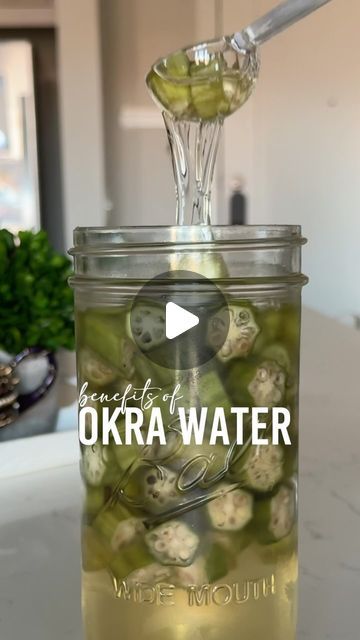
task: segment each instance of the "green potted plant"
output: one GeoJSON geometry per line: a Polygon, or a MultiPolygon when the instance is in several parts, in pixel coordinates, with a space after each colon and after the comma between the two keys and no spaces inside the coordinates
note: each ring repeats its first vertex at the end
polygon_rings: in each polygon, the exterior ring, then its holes
{"type": "Polygon", "coordinates": [[[12,366],[19,381],[17,388],[19,412],[25,412],[7,429],[0,430],[0,439],[7,439],[6,431],[11,438],[16,430],[18,437],[51,430],[52,426],[49,422],[55,423],[57,412],[56,399],[50,389],[56,387],[55,382],[57,368],[55,354],[62,348],[73,350],[74,346],[73,307],[73,294],[67,283],[68,278],[72,271],[72,264],[69,258],[54,251],[49,242],[46,232],[22,231],[16,236],[4,229],[0,232],[0,362],[8,363],[12,366]],[[42,410],[41,420],[39,414],[40,408],[49,403],[49,396],[53,396],[47,414],[42,410]],[[33,406],[43,397],[41,404],[33,406]]]}

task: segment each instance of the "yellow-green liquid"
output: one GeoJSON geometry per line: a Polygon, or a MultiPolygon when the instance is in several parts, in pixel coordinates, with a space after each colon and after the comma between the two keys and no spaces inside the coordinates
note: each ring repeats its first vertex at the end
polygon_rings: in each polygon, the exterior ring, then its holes
{"type": "Polygon", "coordinates": [[[296,536],[294,532],[289,540],[266,548],[253,545],[243,552],[237,568],[215,584],[183,589],[173,587],[168,583],[141,587],[126,599],[123,591],[118,598],[109,574],[104,571],[83,573],[83,612],[86,640],[220,640],[296,640],[297,566],[296,536]],[[135,593],[138,600],[145,599],[149,602],[134,602],[135,593]]]}

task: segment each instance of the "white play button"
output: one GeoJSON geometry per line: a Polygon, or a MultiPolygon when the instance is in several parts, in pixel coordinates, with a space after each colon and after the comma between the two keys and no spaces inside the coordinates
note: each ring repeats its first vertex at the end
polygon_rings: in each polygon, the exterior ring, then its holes
{"type": "Polygon", "coordinates": [[[191,329],[199,324],[199,317],[188,311],[182,307],[172,302],[166,303],[166,338],[171,340],[191,329]]]}

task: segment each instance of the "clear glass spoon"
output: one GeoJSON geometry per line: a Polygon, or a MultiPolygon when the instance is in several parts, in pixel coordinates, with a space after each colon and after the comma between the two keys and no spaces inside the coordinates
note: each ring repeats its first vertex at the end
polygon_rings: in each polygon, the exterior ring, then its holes
{"type": "Polygon", "coordinates": [[[231,38],[231,44],[236,50],[241,51],[248,48],[249,43],[256,45],[260,45],[300,20],[329,2],[331,0],[287,0],[276,7],[241,31],[234,34],[231,38]]]}
{"type": "Polygon", "coordinates": [[[147,83],[153,98],[162,109],[171,149],[177,197],[177,212],[176,219],[178,225],[211,225],[211,189],[217,150],[223,120],[243,105],[252,93],[260,69],[258,51],[261,44],[330,1],[326,0],[287,0],[241,31],[234,34],[194,45],[175,52],[155,62],[147,78],[147,83]]]}

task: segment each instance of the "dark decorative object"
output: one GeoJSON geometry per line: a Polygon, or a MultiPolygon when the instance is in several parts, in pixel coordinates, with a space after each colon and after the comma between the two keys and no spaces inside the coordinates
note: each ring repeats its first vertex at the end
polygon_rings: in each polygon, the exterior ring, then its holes
{"type": "Polygon", "coordinates": [[[0,427],[10,427],[0,430],[0,441],[10,438],[27,436],[54,430],[58,411],[56,386],[57,367],[54,353],[61,348],[74,349],[73,308],[73,293],[66,283],[72,271],[71,259],[52,250],[44,231],[36,232],[24,231],[15,236],[3,228],[0,233],[0,427]]]}
{"type": "Polygon", "coordinates": [[[15,377],[13,368],[9,365],[0,365],[0,428],[7,426],[15,420],[19,411],[19,405],[17,401],[18,396],[16,390],[19,380],[15,377]]]}

